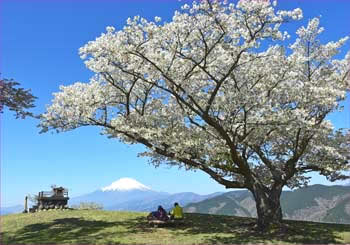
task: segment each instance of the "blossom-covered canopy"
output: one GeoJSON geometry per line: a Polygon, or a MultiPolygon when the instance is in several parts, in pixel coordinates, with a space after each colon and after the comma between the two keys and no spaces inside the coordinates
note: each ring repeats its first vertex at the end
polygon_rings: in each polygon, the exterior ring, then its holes
{"type": "Polygon", "coordinates": [[[152,22],[138,16],[128,20],[125,27],[117,32],[112,26],[99,37],[80,48],[80,55],[89,69],[97,74],[87,83],[77,82],[69,86],[62,86],[43,116],[40,125],[43,132],[52,129],[64,131],[87,125],[102,126],[104,134],[130,144],[139,143],[147,146],[148,151],[140,154],[151,157],[151,162],[156,165],[163,163],[182,166],[188,169],[200,169],[228,188],[249,188],[252,179],[267,187],[277,183],[294,187],[306,183],[308,179],[303,175],[309,171],[317,171],[331,180],[346,178],[341,173],[349,168],[349,142],[346,131],[341,129],[335,130],[333,123],[325,118],[329,113],[341,110],[340,102],[345,100],[349,84],[349,53],[343,60],[333,58],[349,37],[323,44],[317,38],[323,31],[318,18],[311,19],[306,27],[298,28],[296,41],[288,46],[289,34],[279,29],[283,23],[303,18],[301,8],[290,11],[275,11],[275,2],[256,0],[241,0],[236,4],[218,1],[206,1],[194,2],[192,6],[185,4],[180,11],[176,11],[171,22],[160,24],[160,16],[152,22]]]}

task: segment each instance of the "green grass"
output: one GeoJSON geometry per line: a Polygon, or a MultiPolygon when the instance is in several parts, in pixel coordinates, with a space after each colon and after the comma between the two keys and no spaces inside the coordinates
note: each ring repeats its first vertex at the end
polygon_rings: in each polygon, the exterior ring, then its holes
{"type": "Polygon", "coordinates": [[[215,244],[262,243],[287,244],[294,243],[303,244],[310,243],[314,244],[337,243],[350,243],[350,225],[331,224],[297,221],[284,221],[288,230],[272,229],[269,233],[261,234],[256,232],[253,228],[254,218],[200,214],[186,214],[186,225],[176,227],[168,226],[155,228],[149,226],[145,218],[148,213],[124,212],[93,210],[53,210],[44,212],[25,214],[14,214],[1,216],[1,244],[215,244]]]}

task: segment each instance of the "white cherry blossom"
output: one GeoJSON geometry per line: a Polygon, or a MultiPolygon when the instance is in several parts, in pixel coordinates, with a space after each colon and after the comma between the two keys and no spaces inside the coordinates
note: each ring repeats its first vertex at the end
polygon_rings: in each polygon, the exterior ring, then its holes
{"type": "Polygon", "coordinates": [[[125,27],[119,31],[107,26],[107,32],[80,48],[80,55],[89,69],[97,74],[87,83],[78,83],[68,86],[62,86],[43,116],[40,125],[43,132],[50,130],[67,131],[81,126],[94,125],[103,128],[103,134],[129,144],[140,143],[149,148],[139,156],[149,156],[153,165],[168,164],[205,172],[218,182],[228,188],[247,188],[253,193],[257,204],[259,228],[264,229],[274,220],[280,221],[281,215],[279,198],[283,186],[296,187],[307,184],[309,180],[304,174],[311,171],[317,171],[332,181],[347,178],[341,172],[349,169],[349,133],[343,129],[336,130],[326,116],[334,111],[341,111],[340,102],[345,100],[349,84],[349,54],[343,59],[334,59],[348,37],[322,45],[317,36],[325,30],[321,27],[319,18],[311,19],[307,26],[298,28],[296,41],[290,46],[282,46],[280,42],[290,37],[288,33],[280,31],[280,26],[286,22],[302,19],[302,9],[287,11],[274,9],[275,2],[259,0],[241,0],[237,4],[209,0],[195,2],[190,6],[185,4],[180,11],[175,12],[172,22],[160,24],[160,17],[155,17],[156,24],[138,16],[128,19],[125,27]]]}

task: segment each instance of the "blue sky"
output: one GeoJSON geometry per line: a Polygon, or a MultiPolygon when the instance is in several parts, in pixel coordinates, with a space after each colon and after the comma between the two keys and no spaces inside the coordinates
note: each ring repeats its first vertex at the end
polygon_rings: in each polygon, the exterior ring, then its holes
{"type": "MultiPolygon", "coordinates": [[[[82,128],[72,131],[58,134],[54,133],[38,134],[39,130],[36,126],[39,122],[34,119],[16,120],[12,113],[6,110],[1,116],[1,145],[0,149],[1,171],[1,206],[9,206],[22,203],[26,194],[35,194],[42,190],[49,190],[51,184],[61,185],[68,188],[72,197],[93,191],[123,177],[131,177],[155,190],[173,193],[178,192],[191,191],[203,194],[227,190],[202,172],[188,172],[174,168],[161,167],[155,168],[147,163],[147,159],[137,157],[137,153],[143,150],[142,146],[128,146],[100,135],[98,128],[82,128]]],[[[92,74],[85,66],[78,54],[78,49],[89,41],[94,39],[104,32],[107,25],[122,29],[128,17],[140,15],[150,20],[159,15],[165,21],[170,21],[174,12],[187,1],[155,0],[88,0],[84,1],[68,0],[1,0],[0,5],[0,71],[3,78],[12,78],[21,83],[22,87],[31,89],[33,94],[38,97],[34,113],[43,113],[53,97],[51,93],[59,91],[59,85],[68,85],[78,81],[87,81],[92,74]]],[[[305,18],[297,23],[288,23],[285,27],[292,35],[298,26],[306,24],[308,19],[321,15],[321,25],[326,28],[321,40],[325,42],[338,39],[350,34],[349,27],[350,0],[280,0],[278,6],[283,9],[302,8],[305,18]]],[[[345,103],[345,111],[329,117],[337,127],[350,128],[349,98],[345,103]]],[[[311,184],[331,184],[322,177],[314,175],[311,184]]],[[[344,57],[345,51],[350,49],[350,42],[348,42],[339,57],[344,57]]]]}

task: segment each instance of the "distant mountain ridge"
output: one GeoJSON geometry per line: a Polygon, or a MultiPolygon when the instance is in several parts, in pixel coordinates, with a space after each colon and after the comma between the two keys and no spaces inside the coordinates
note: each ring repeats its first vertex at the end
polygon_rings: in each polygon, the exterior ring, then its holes
{"type": "Polygon", "coordinates": [[[19,213],[23,211],[24,210],[24,206],[22,205],[14,205],[16,206],[4,207],[0,207],[0,215],[5,215],[15,213],[19,213]]]}
{"type": "MultiPolygon", "coordinates": [[[[350,186],[335,186],[313,185],[308,187],[299,189],[292,191],[283,191],[281,197],[281,204],[284,218],[289,219],[311,221],[326,222],[343,223],[350,224],[350,186]]],[[[252,217],[256,217],[256,211],[255,202],[252,195],[249,191],[231,191],[215,197],[195,203],[189,204],[185,206],[185,212],[230,215],[252,217]]]]}
{"type": "Polygon", "coordinates": [[[77,197],[74,197],[69,200],[69,205],[76,205],[82,202],[94,202],[103,205],[104,209],[108,210],[141,211],[152,211],[157,209],[160,204],[167,210],[171,209],[176,201],[177,202],[184,206],[188,204],[198,202],[221,194],[223,193],[215,193],[207,195],[201,195],[191,192],[187,192],[171,194],[166,192],[161,192],[155,191],[148,187],[131,178],[121,178],[110,185],[99,189],[91,193],[77,197]]]}
{"type": "MultiPolygon", "coordinates": [[[[92,192],[76,197],[71,197],[68,203],[69,206],[78,205],[82,202],[94,202],[102,205],[105,210],[144,211],[152,211],[157,209],[160,204],[167,210],[170,210],[176,201],[183,206],[187,205],[189,203],[194,203],[222,194],[222,192],[213,193],[208,195],[201,195],[191,192],[187,192],[171,194],[166,192],[155,191],[150,188],[131,178],[122,178],[106,186],[92,192]]],[[[2,214],[18,213],[24,210],[23,206],[19,207],[12,207],[2,208],[2,214]]]]}
{"type": "Polygon", "coordinates": [[[157,209],[160,204],[164,209],[169,210],[173,207],[174,203],[177,202],[183,206],[187,205],[189,203],[194,203],[223,194],[219,192],[206,195],[200,195],[195,193],[189,192],[184,192],[182,193],[177,193],[173,194],[163,193],[152,198],[144,199],[138,199],[133,202],[128,201],[124,203],[120,203],[113,206],[108,206],[104,209],[110,210],[114,210],[137,211],[153,211],[157,209]]]}

